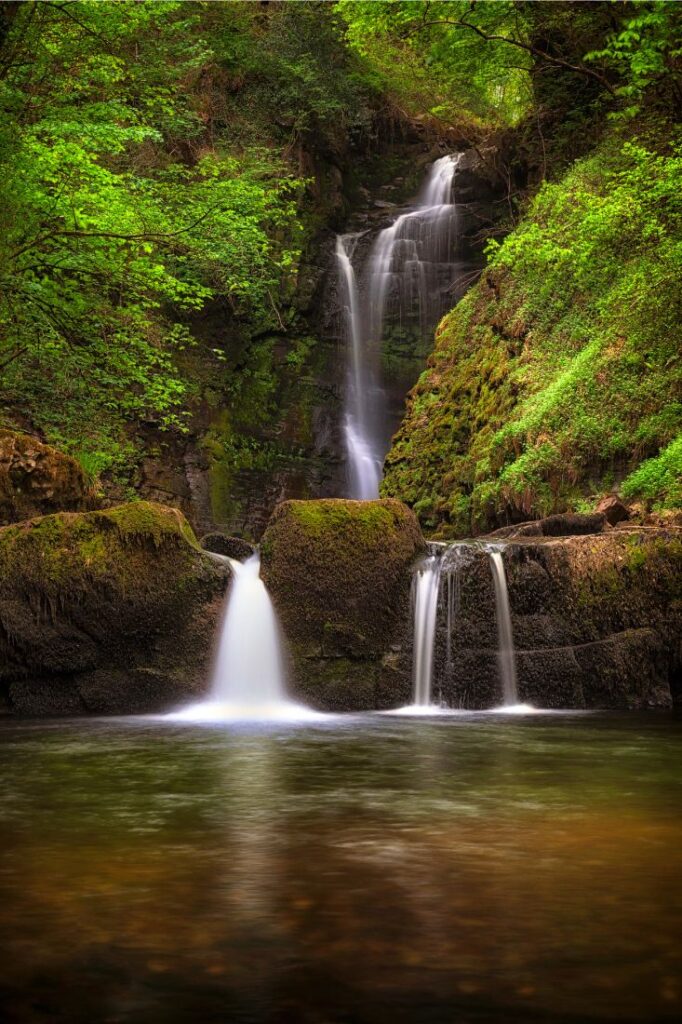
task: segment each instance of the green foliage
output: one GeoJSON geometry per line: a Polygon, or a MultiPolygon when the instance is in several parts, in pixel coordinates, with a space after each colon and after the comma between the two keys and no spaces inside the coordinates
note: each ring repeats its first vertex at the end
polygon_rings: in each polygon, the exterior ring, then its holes
{"type": "Polygon", "coordinates": [[[463,0],[450,0],[425,4],[419,0],[403,0],[393,3],[377,3],[370,0],[341,0],[336,5],[347,25],[350,44],[363,56],[381,88],[394,94],[399,103],[415,114],[429,113],[440,120],[462,120],[463,115],[488,125],[517,123],[527,110],[531,99],[528,72],[531,65],[531,55],[496,39],[487,40],[458,20],[465,19],[485,34],[516,37],[524,34],[517,7],[511,0],[475,5],[463,0]]]}
{"type": "Polygon", "coordinates": [[[502,245],[490,245],[490,266],[483,280],[442,323],[432,363],[413,392],[407,419],[389,456],[385,493],[404,495],[430,527],[459,533],[562,510],[589,507],[599,494],[630,473],[622,493],[669,506],[680,500],[674,477],[680,451],[676,438],[682,426],[679,326],[682,309],[682,164],[675,146],[666,155],[650,151],[640,141],[611,139],[591,158],[578,162],[560,183],[543,185],[526,218],[502,245]]]}
{"type": "Polygon", "coordinates": [[[194,343],[185,319],[212,299],[224,298],[235,316],[248,316],[255,326],[270,324],[279,293],[296,270],[298,233],[295,217],[300,183],[269,150],[257,147],[237,155],[206,138],[204,119],[196,104],[198,84],[216,59],[203,27],[201,5],[78,2],[67,4],[27,4],[14,16],[4,48],[9,64],[0,83],[0,161],[5,201],[0,217],[0,363],[4,406],[23,408],[51,439],[81,453],[85,463],[100,470],[127,463],[134,446],[121,434],[124,423],[146,418],[164,429],[185,429],[190,386],[178,370],[177,354],[194,343]]]}
{"type": "Polygon", "coordinates": [[[676,508],[682,507],[682,435],[680,435],[657,456],[642,463],[622,484],[622,494],[628,498],[642,498],[652,503],[655,509],[676,508]]]}
{"type": "Polygon", "coordinates": [[[668,108],[682,99],[680,84],[680,60],[682,56],[682,7],[674,0],[658,0],[634,5],[635,15],[627,18],[620,30],[609,34],[605,46],[586,55],[586,61],[601,64],[612,70],[619,81],[616,92],[624,103],[616,114],[620,117],[632,117],[640,113],[644,103],[662,105],[668,108]]]}

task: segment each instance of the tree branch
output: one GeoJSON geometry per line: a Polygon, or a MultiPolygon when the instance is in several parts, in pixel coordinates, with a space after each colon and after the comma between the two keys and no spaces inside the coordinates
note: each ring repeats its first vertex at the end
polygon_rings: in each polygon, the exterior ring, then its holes
{"type": "Polygon", "coordinates": [[[50,231],[32,240],[9,255],[9,260],[14,260],[28,251],[54,238],[63,237],[74,237],[79,238],[83,237],[119,239],[125,241],[155,240],[162,241],[179,236],[191,230],[214,212],[221,209],[220,204],[210,208],[188,225],[171,232],[158,232],[122,233],[105,231],[67,230],[58,230],[50,231]]]}
{"type": "Polygon", "coordinates": [[[610,95],[615,97],[615,90],[608,80],[600,73],[583,65],[576,65],[546,52],[531,44],[499,34],[490,34],[465,19],[467,15],[462,15],[461,19],[437,19],[429,21],[424,21],[416,28],[405,34],[413,34],[433,26],[447,25],[457,28],[467,28],[475,33],[486,42],[497,41],[522,49],[537,58],[597,81],[610,95]]]}

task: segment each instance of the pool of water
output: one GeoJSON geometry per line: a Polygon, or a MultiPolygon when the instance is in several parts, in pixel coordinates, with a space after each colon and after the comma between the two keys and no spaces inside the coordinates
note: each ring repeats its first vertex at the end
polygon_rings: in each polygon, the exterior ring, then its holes
{"type": "Polygon", "coordinates": [[[217,1022],[301,1022],[305,1024],[580,1021],[665,1022],[679,1016],[682,903],[680,794],[682,723],[670,714],[463,715],[435,717],[339,716],[303,724],[238,725],[182,723],[142,718],[1,723],[0,1017],[3,1021],[213,1024],[217,1022]]]}

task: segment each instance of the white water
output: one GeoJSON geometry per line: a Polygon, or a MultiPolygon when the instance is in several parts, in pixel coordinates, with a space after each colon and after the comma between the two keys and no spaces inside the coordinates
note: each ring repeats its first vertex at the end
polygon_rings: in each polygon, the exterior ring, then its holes
{"type": "Polygon", "coordinates": [[[414,642],[413,665],[413,704],[418,708],[428,708],[432,706],[432,682],[435,638],[441,566],[441,557],[431,554],[416,571],[413,578],[414,598],[414,642]]]}
{"type": "Polygon", "coordinates": [[[501,553],[493,550],[489,554],[495,590],[496,612],[498,635],[498,658],[503,687],[504,707],[509,710],[514,709],[526,710],[528,706],[519,704],[514,646],[510,609],[504,564],[501,553]]]}
{"type": "Polygon", "coordinates": [[[348,491],[350,497],[366,501],[378,497],[383,463],[389,440],[387,428],[386,396],[378,381],[378,358],[388,318],[404,321],[417,320],[424,337],[432,330],[447,304],[451,285],[456,221],[456,209],[452,199],[452,185],[459,157],[447,155],[433,164],[414,208],[402,214],[388,227],[379,233],[358,275],[354,266],[359,235],[337,236],[336,255],[349,356],[344,417],[344,433],[348,467],[348,491]]]}
{"type": "Polygon", "coordinates": [[[347,335],[350,341],[350,355],[346,394],[346,406],[344,418],[344,431],[348,461],[348,482],[350,497],[362,500],[370,500],[378,497],[383,457],[378,441],[377,432],[371,427],[372,409],[370,401],[373,394],[379,405],[383,404],[383,396],[373,383],[374,374],[369,352],[365,350],[358,286],[351,259],[357,241],[358,235],[337,236],[336,253],[342,287],[341,292],[344,308],[347,335]]]}
{"type": "Polygon", "coordinates": [[[168,715],[177,720],[210,721],[242,719],[294,719],[319,717],[314,711],[288,700],[281,640],[276,614],[265,585],[260,576],[260,556],[256,553],[243,563],[228,558],[233,573],[222,622],[209,699],[168,715]]]}
{"type": "Polygon", "coordinates": [[[449,269],[451,264],[457,210],[452,200],[452,185],[459,157],[449,155],[434,161],[414,209],[399,216],[390,226],[379,233],[370,253],[367,266],[370,337],[380,344],[387,314],[397,314],[403,318],[413,316],[417,310],[423,331],[430,331],[442,310],[443,292],[451,283],[449,269]]]}

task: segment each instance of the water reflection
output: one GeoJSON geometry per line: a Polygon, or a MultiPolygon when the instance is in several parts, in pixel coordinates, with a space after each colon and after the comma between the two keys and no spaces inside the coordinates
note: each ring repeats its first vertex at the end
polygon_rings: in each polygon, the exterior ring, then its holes
{"type": "Polygon", "coordinates": [[[133,721],[4,726],[1,754],[3,777],[0,918],[6,942],[0,970],[2,1021],[278,1022],[671,1020],[678,1015],[679,929],[682,912],[678,860],[682,829],[678,818],[680,729],[668,716],[507,717],[461,715],[428,719],[357,716],[301,727],[282,725],[225,728],[133,721]]]}

